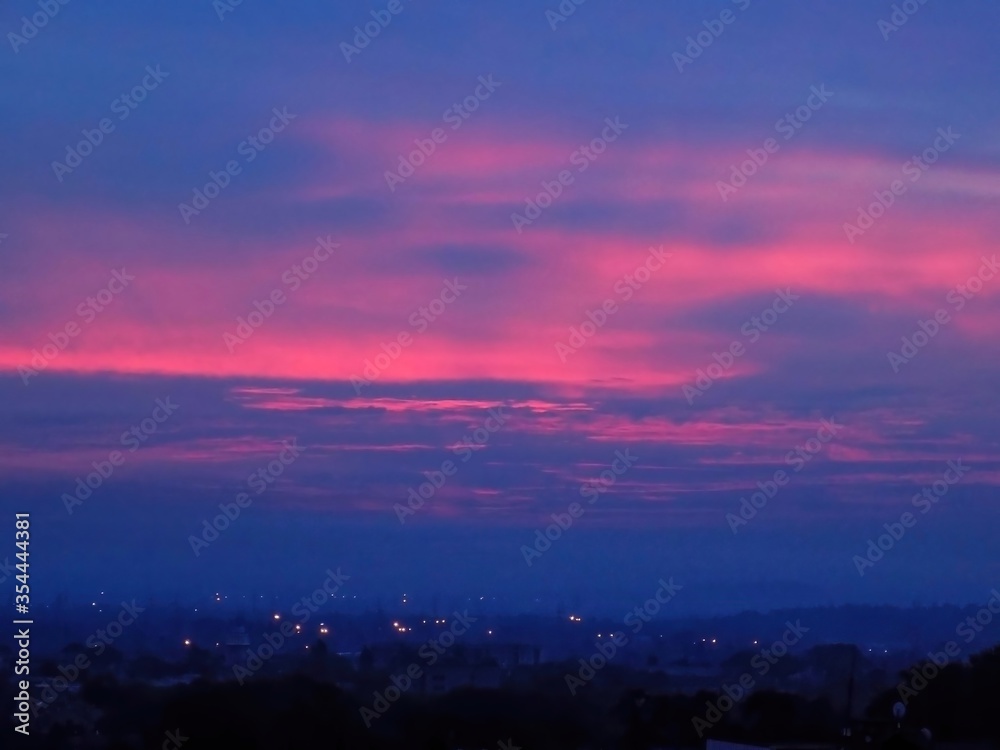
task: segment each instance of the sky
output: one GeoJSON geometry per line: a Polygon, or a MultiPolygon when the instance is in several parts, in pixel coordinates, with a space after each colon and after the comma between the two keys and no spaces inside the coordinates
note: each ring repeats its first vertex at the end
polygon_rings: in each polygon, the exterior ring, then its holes
{"type": "Polygon", "coordinates": [[[969,0],[911,2],[715,0],[695,3],[505,2],[184,3],[70,2],[56,7],[18,0],[0,10],[0,120],[0,510],[31,513],[39,596],[86,598],[101,590],[189,597],[312,590],[339,565],[359,596],[483,595],[512,608],[641,602],[668,576],[683,584],[678,613],[837,603],[979,602],[997,584],[998,391],[1000,102],[995,95],[999,7],[969,0]]]}

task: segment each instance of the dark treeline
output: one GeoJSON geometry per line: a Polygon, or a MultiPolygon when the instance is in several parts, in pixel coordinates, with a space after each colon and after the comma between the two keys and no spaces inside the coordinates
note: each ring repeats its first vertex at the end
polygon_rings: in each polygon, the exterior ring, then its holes
{"type": "MultiPolygon", "coordinates": [[[[456,749],[613,748],[703,747],[708,737],[752,744],[789,743],[839,744],[847,719],[846,705],[827,696],[808,696],[765,688],[732,699],[732,693],[704,691],[691,695],[628,686],[628,676],[620,673],[612,680],[596,680],[572,696],[564,683],[571,664],[545,664],[534,670],[530,679],[517,686],[493,689],[459,688],[437,696],[406,689],[381,706],[374,696],[385,693],[391,674],[362,665],[355,671],[346,660],[321,651],[289,674],[258,674],[244,683],[204,676],[186,684],[158,687],[143,679],[123,679],[109,670],[93,670],[81,676],[78,689],[58,699],[33,719],[32,737],[17,745],[45,750],[179,748],[307,749],[312,748],[456,749]]],[[[1000,747],[1000,647],[942,667],[928,660],[898,675],[898,685],[877,695],[867,706],[855,708],[853,741],[866,747],[931,747],[937,743],[975,742],[1000,747]],[[892,718],[894,704],[905,702],[905,716],[898,722],[892,718]]],[[[198,666],[208,675],[214,672],[208,656],[193,654],[185,667],[198,666]]],[[[141,663],[141,671],[159,674],[171,671],[161,664],[141,663]]],[[[13,699],[14,687],[8,680],[3,692],[13,699]]],[[[838,654],[845,657],[854,647],[842,646],[838,654]]],[[[8,738],[13,735],[12,724],[3,731],[8,738]]]]}

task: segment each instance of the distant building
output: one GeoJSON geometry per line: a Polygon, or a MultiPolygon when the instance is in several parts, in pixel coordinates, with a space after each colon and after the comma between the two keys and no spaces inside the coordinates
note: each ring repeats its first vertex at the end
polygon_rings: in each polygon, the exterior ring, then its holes
{"type": "Polygon", "coordinates": [[[250,648],[250,637],[245,627],[241,626],[230,632],[227,636],[225,644],[225,659],[226,667],[230,668],[238,664],[243,664],[246,650],[250,648]]]}
{"type": "Polygon", "coordinates": [[[508,670],[521,666],[538,666],[541,662],[542,656],[540,647],[521,644],[490,644],[486,645],[479,645],[471,648],[473,659],[478,662],[492,661],[504,670],[508,670]]]}
{"type": "Polygon", "coordinates": [[[465,687],[486,688],[498,688],[502,684],[503,674],[500,668],[492,666],[473,667],[458,665],[444,665],[432,667],[427,669],[424,676],[423,687],[424,692],[434,695],[444,694],[456,689],[465,687]]]}

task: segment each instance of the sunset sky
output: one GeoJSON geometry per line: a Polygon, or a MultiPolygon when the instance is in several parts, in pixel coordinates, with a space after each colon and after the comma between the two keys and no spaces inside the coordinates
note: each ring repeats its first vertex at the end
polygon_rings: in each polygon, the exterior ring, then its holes
{"type": "Polygon", "coordinates": [[[343,566],[358,594],[443,593],[589,603],[626,591],[649,592],[667,574],[687,585],[677,604],[692,611],[807,603],[975,601],[998,582],[1000,325],[1000,129],[998,7],[988,2],[928,0],[892,24],[893,3],[856,0],[583,3],[561,19],[556,1],[243,4],[112,2],[66,4],[29,38],[22,27],[39,6],[19,0],[0,10],[3,147],[0,160],[0,504],[4,513],[32,511],[37,571],[47,595],[87,597],[96,590],[173,592],[311,590],[325,568],[343,566]],[[302,453],[199,555],[189,541],[295,438],[302,453]],[[853,558],[909,510],[916,523],[862,576],[853,558]],[[529,566],[522,548],[575,501],[586,511],[529,566]],[[116,449],[124,460],[81,505],[64,498],[116,449]],[[449,459],[458,470],[411,515],[396,508],[449,459]],[[951,460],[970,468],[925,514],[912,497],[942,478],[951,460]],[[745,523],[736,523],[742,501],[782,470],[791,478],[745,523]],[[636,457],[591,504],[584,494],[616,460],[616,451],[636,457]],[[152,424],[133,450],[122,433],[152,424]],[[158,422],[157,398],[178,407],[158,422]],[[366,23],[380,33],[355,48],[366,23]]]}

